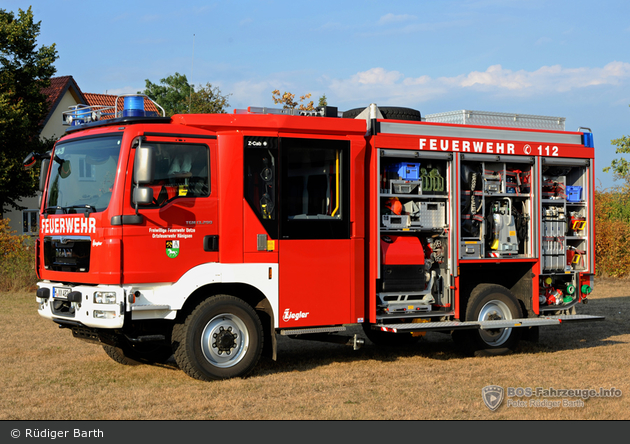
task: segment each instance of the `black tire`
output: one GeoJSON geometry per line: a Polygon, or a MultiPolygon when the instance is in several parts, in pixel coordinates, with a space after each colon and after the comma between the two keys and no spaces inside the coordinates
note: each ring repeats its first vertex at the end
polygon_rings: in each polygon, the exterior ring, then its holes
{"type": "Polygon", "coordinates": [[[263,347],[263,330],[261,322],[254,309],[241,299],[227,295],[217,295],[203,301],[190,313],[183,323],[175,324],[172,335],[172,344],[176,362],[184,372],[193,378],[206,381],[245,376],[254,368],[260,358],[263,347]]]}
{"type": "MultiPolygon", "coordinates": [[[[520,305],[517,300],[509,290],[502,286],[493,284],[480,284],[471,292],[466,309],[466,321],[478,321],[522,318],[522,311],[520,305]]],[[[466,353],[472,355],[500,355],[509,353],[515,350],[520,340],[522,332],[520,328],[502,328],[490,330],[456,330],[453,334],[453,338],[466,353]]]]}
{"type": "Polygon", "coordinates": [[[165,363],[173,355],[171,347],[167,344],[156,342],[139,343],[135,345],[123,339],[118,346],[103,344],[102,348],[110,358],[122,365],[160,364],[165,363]]]}
{"type": "Polygon", "coordinates": [[[363,324],[363,330],[368,339],[377,346],[388,347],[399,347],[412,345],[418,342],[421,337],[413,335],[410,333],[395,333],[372,329],[369,324],[363,324]]]}
{"type": "MultiPolygon", "coordinates": [[[[378,107],[379,110],[385,119],[397,120],[414,121],[421,121],[421,115],[420,111],[409,108],[399,107],[378,107]]],[[[343,118],[355,118],[366,108],[356,108],[343,112],[343,118]]]]}

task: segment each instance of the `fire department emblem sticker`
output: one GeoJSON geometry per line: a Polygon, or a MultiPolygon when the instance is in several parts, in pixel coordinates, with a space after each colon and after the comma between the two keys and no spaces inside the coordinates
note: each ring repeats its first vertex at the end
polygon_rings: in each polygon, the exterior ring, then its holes
{"type": "Polygon", "coordinates": [[[179,254],[179,240],[169,240],[167,241],[166,242],[166,255],[170,258],[176,258],[179,254]]]}
{"type": "Polygon", "coordinates": [[[494,385],[490,385],[482,388],[482,398],[485,404],[490,410],[495,411],[501,404],[503,400],[504,396],[504,390],[502,387],[494,385]]]}

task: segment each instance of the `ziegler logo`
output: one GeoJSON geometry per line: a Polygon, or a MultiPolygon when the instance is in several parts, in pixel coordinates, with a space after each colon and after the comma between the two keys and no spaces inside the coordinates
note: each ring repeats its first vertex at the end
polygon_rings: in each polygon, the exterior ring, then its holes
{"type": "Polygon", "coordinates": [[[286,308],[288,309],[285,309],[283,317],[283,321],[287,322],[291,320],[298,320],[302,318],[306,318],[309,314],[309,312],[304,312],[294,313],[290,312],[290,309],[286,308]]]}

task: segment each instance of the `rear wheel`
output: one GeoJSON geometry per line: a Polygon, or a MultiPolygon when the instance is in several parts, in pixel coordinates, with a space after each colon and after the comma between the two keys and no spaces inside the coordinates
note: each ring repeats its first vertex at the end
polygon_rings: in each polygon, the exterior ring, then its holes
{"type": "Polygon", "coordinates": [[[241,299],[227,295],[218,295],[201,302],[182,323],[176,325],[173,330],[172,341],[175,359],[181,369],[192,378],[203,380],[213,380],[244,376],[252,370],[260,358],[263,344],[263,330],[262,325],[254,309],[241,299]]]}
{"type": "MultiPolygon", "coordinates": [[[[522,317],[522,312],[519,303],[509,290],[499,285],[489,284],[480,284],[472,291],[466,309],[466,321],[483,321],[516,319],[522,317]]],[[[469,354],[484,354],[495,355],[504,354],[514,350],[518,344],[522,333],[519,328],[499,328],[495,329],[459,330],[453,333],[454,340],[469,354]]]]}

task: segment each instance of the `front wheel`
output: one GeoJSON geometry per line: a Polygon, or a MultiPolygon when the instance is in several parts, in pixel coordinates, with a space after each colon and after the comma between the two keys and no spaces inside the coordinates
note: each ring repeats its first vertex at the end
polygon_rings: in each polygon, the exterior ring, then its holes
{"type": "Polygon", "coordinates": [[[263,332],[262,325],[254,309],[241,299],[227,295],[218,295],[201,302],[182,323],[176,325],[173,330],[172,341],[175,359],[181,369],[192,378],[203,380],[213,380],[244,376],[252,370],[260,358],[263,344],[263,332]]]}
{"type": "MultiPolygon", "coordinates": [[[[466,321],[476,321],[507,320],[522,318],[522,311],[517,300],[509,290],[499,285],[489,284],[480,284],[473,290],[468,301],[466,312],[466,321]]],[[[514,350],[518,344],[522,331],[518,328],[499,328],[495,329],[461,330],[453,332],[453,339],[470,354],[486,354],[495,355],[504,354],[514,350]]]]}
{"type": "Polygon", "coordinates": [[[156,364],[161,364],[166,362],[173,355],[170,345],[160,342],[153,342],[133,344],[125,339],[122,339],[118,345],[101,344],[103,349],[109,357],[120,364],[125,365],[156,364]]]}

